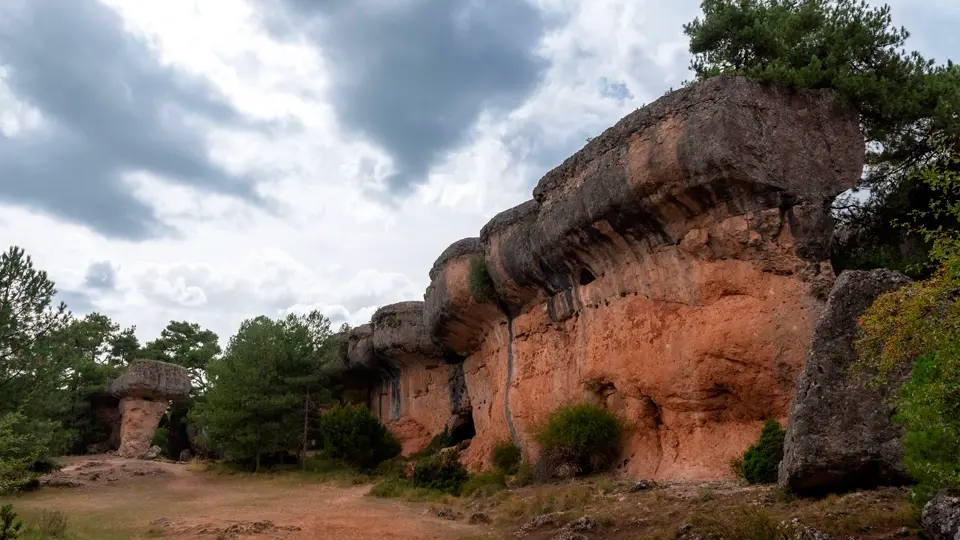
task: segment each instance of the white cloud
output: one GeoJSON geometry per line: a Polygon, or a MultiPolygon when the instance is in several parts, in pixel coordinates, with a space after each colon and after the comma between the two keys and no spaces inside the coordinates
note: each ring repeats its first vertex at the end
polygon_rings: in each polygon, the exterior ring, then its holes
{"type": "MultiPolygon", "coordinates": [[[[259,178],[258,192],[271,203],[263,210],[226,196],[212,195],[141,173],[126,177],[138,198],[156,208],[158,217],[180,233],[177,237],[140,242],[111,239],[21,207],[0,206],[0,243],[22,245],[65,291],[81,290],[88,265],[107,260],[116,268],[116,287],[91,295],[94,306],[125,325],[137,325],[141,340],[152,339],[170,319],[187,319],[216,330],[224,341],[245,318],[319,309],[336,322],[362,324],[380,304],[422,298],[430,266],[447,244],[475,234],[493,214],[530,198],[531,182],[628,112],[656,98],[688,77],[686,43],[680,26],[698,13],[698,1],[684,0],[668,4],[652,0],[540,0],[536,3],[554,20],[567,21],[544,36],[539,53],[551,63],[535,93],[515,111],[482,114],[467,142],[435,166],[427,182],[393,207],[379,202],[369,194],[389,170],[390,161],[382,150],[341,129],[327,97],[328,74],[318,50],[304,42],[277,42],[260,27],[255,2],[241,0],[144,2],[140,0],[106,0],[124,17],[129,31],[146,37],[162,61],[209,79],[250,117],[280,122],[274,131],[240,132],[198,122],[195,128],[209,137],[213,158],[233,172],[259,178]],[[632,95],[620,100],[602,94],[608,83],[622,84],[632,95]]],[[[41,124],[40,114],[17,102],[4,88],[0,71],[0,132],[8,137],[41,124]]]]}

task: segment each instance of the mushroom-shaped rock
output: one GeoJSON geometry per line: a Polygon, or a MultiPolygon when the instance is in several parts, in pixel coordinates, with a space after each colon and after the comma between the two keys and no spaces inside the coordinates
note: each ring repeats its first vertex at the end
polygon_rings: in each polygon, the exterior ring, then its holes
{"type": "Polygon", "coordinates": [[[138,360],[111,384],[110,391],[120,399],[119,409],[122,416],[120,435],[120,446],[118,453],[121,457],[138,458],[145,456],[149,450],[157,427],[171,400],[186,397],[191,389],[189,373],[183,367],[164,362],[149,360],[138,360]]]}

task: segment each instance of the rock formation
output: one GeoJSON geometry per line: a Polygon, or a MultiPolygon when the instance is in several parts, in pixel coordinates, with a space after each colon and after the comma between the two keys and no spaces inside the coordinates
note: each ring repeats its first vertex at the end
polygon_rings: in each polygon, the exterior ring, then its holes
{"type": "Polygon", "coordinates": [[[119,409],[122,416],[120,431],[120,445],[117,455],[130,458],[144,457],[150,449],[152,440],[161,418],[169,405],[170,400],[186,397],[191,389],[189,374],[183,367],[159,361],[145,360],[137,360],[111,384],[110,392],[120,398],[119,409]]]}
{"type": "Polygon", "coordinates": [[[858,336],[857,318],[882,294],[911,283],[909,278],[890,270],[846,271],[839,276],[815,328],[809,357],[799,379],[791,408],[779,478],[780,483],[801,494],[818,494],[884,485],[902,485],[910,480],[904,465],[903,428],[891,419],[892,412],[886,402],[893,392],[910,374],[909,366],[904,366],[891,375],[889,384],[875,389],[866,384],[875,374],[864,373],[856,376],[851,370],[857,359],[854,343],[858,336]]]}
{"type": "Polygon", "coordinates": [[[929,538],[933,540],[955,540],[960,539],[960,497],[947,493],[940,493],[925,505],[922,512],[922,524],[929,538]]]}
{"type": "Polygon", "coordinates": [[[369,401],[410,450],[450,423],[451,410],[470,410],[476,435],[463,457],[471,469],[486,467],[491,449],[499,440],[516,440],[528,459],[536,458],[535,427],[552,410],[570,401],[588,399],[604,404],[627,420],[630,426],[622,467],[630,473],[653,479],[704,479],[729,475],[728,461],[755,440],[765,419],[785,421],[796,378],[806,359],[813,328],[835,277],[826,255],[833,227],[828,208],[834,196],[856,184],[863,166],[864,144],[856,115],[826,91],[788,92],[739,78],[720,77],[673,92],[621,120],[540,180],[530,200],[493,218],[476,237],[457,241],[433,265],[424,302],[387,306],[349,336],[346,362],[352,369],[377,373],[369,401]],[[462,366],[465,388],[450,384],[455,378],[444,362],[462,366]]]}
{"type": "Polygon", "coordinates": [[[366,400],[372,411],[386,423],[402,443],[404,453],[414,452],[426,446],[433,437],[444,430],[455,431],[465,428],[469,432],[465,437],[472,436],[472,421],[469,397],[465,389],[462,365],[456,363],[457,359],[438,345],[427,331],[423,321],[423,302],[404,302],[383,307],[374,313],[371,323],[354,328],[346,337],[346,369],[365,379],[366,400]]]}

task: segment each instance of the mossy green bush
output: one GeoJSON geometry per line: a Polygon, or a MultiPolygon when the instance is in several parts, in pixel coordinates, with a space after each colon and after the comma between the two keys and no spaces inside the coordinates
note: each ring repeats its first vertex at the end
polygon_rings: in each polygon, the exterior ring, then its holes
{"type": "Polygon", "coordinates": [[[485,259],[483,255],[479,254],[472,257],[470,261],[469,278],[468,277],[470,291],[475,301],[482,303],[495,301],[497,297],[496,290],[492,279],[489,273],[485,259]]]}
{"type": "Polygon", "coordinates": [[[552,456],[554,460],[564,461],[573,464],[582,475],[607,469],[613,466],[621,450],[622,436],[624,429],[623,422],[616,415],[602,407],[591,403],[575,403],[561,408],[551,413],[546,422],[537,434],[537,440],[543,448],[543,454],[552,456]]]}
{"type": "Polygon", "coordinates": [[[320,419],[320,434],[322,441],[322,451],[329,458],[341,460],[348,465],[364,469],[370,469],[399,454],[401,449],[399,442],[367,407],[360,405],[339,406],[324,412],[320,419]]]}
{"type": "Polygon", "coordinates": [[[468,479],[468,473],[459,460],[457,452],[447,452],[427,457],[418,461],[414,466],[412,480],[415,487],[441,491],[455,495],[459,494],[463,485],[468,479]]]}
{"type": "Polygon", "coordinates": [[[736,459],[731,462],[732,467],[750,484],[765,484],[777,482],[779,462],[783,459],[785,431],[777,421],[771,419],[764,424],[759,439],[744,452],[742,459],[736,459]]]}
{"type": "Polygon", "coordinates": [[[501,441],[495,445],[491,453],[491,462],[495,468],[500,470],[508,474],[515,474],[522,460],[522,453],[520,447],[511,441],[501,441]]]}

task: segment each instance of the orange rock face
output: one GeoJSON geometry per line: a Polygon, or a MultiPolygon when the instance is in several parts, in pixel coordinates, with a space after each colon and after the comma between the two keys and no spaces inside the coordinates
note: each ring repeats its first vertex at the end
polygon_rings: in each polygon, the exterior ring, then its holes
{"type": "Polygon", "coordinates": [[[543,178],[534,190],[534,199],[498,215],[474,238],[461,240],[448,248],[433,266],[420,320],[425,335],[407,332],[404,345],[380,346],[384,351],[409,350],[415,343],[422,360],[395,364],[401,407],[394,410],[394,429],[411,449],[431,437],[452,409],[441,409],[442,394],[467,393],[459,408],[469,407],[475,435],[463,459],[474,471],[488,466],[491,448],[499,441],[514,440],[532,462],[537,456],[536,431],[552,410],[580,399],[599,403],[623,417],[629,429],[619,469],[632,475],[663,480],[719,478],[730,475],[729,461],[755,440],[765,419],[785,421],[797,376],[806,358],[813,327],[835,276],[826,256],[833,228],[828,206],[836,195],[856,184],[863,167],[864,145],[856,114],[825,92],[788,93],[735,78],[716,78],[670,94],[623,119],[543,178]],[[464,385],[420,383],[438,359],[462,365],[464,385]]]}
{"type": "Polygon", "coordinates": [[[138,458],[145,454],[149,449],[160,420],[169,405],[169,401],[154,401],[133,397],[127,397],[120,400],[119,408],[122,418],[120,435],[121,443],[117,453],[120,457],[138,458]]]}

